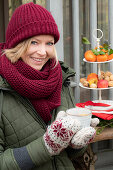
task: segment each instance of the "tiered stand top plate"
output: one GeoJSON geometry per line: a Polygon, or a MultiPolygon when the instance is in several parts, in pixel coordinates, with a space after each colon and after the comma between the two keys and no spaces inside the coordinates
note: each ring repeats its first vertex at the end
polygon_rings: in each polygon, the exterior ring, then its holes
{"type": "Polygon", "coordinates": [[[100,62],[93,62],[87,61],[84,57],[83,61],[89,63],[93,63],[97,64],[102,63],[108,63],[113,61],[113,59],[108,61],[100,62]]]}

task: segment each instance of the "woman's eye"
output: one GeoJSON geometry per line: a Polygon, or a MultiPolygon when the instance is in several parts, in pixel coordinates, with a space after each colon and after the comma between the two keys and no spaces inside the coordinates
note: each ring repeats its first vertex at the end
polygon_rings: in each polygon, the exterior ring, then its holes
{"type": "Polygon", "coordinates": [[[31,44],[36,45],[38,43],[35,41],[31,41],[31,44]]]}
{"type": "Polygon", "coordinates": [[[49,42],[48,41],[47,45],[51,46],[55,44],[53,42],[49,42]]]}

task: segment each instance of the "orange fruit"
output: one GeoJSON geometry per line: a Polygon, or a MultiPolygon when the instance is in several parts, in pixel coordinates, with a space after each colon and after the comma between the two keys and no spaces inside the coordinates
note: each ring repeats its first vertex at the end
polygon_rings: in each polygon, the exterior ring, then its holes
{"type": "Polygon", "coordinates": [[[108,58],[108,53],[106,53],[106,54],[108,58]]]}
{"type": "Polygon", "coordinates": [[[108,58],[106,54],[102,55],[97,55],[97,62],[103,62],[108,60],[108,58]]]}
{"type": "Polygon", "coordinates": [[[89,50],[85,52],[84,56],[87,61],[94,62],[96,61],[97,57],[91,50],[89,50]]]}
{"type": "Polygon", "coordinates": [[[113,54],[109,54],[111,55],[108,55],[107,59],[108,57],[108,60],[112,60],[113,58],[113,54]]]}
{"type": "Polygon", "coordinates": [[[87,81],[88,81],[93,78],[98,79],[98,75],[95,73],[90,73],[87,77],[87,81]]]}

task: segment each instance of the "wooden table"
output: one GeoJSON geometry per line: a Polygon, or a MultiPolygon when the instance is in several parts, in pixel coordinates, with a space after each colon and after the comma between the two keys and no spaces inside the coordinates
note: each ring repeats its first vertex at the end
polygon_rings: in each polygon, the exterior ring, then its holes
{"type": "Polygon", "coordinates": [[[100,134],[95,136],[94,141],[93,139],[92,143],[100,141],[105,140],[113,139],[113,128],[109,127],[111,128],[105,128],[100,134]]]}

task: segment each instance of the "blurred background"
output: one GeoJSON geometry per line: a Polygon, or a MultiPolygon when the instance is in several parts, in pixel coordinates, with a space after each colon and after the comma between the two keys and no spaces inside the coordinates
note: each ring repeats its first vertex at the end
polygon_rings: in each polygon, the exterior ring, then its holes
{"type": "MultiPolygon", "coordinates": [[[[81,77],[86,77],[89,73],[93,72],[97,73],[97,64],[90,64],[83,61],[85,51],[92,48],[96,47],[96,41],[93,37],[93,30],[97,28],[103,30],[103,37],[100,42],[101,46],[105,42],[109,43],[113,49],[113,46],[113,6],[113,0],[0,0],[0,42],[5,42],[5,32],[9,21],[15,8],[22,4],[28,3],[29,2],[33,2],[39,4],[44,7],[48,9],[52,14],[57,22],[60,34],[60,39],[56,46],[59,60],[65,61],[67,65],[73,68],[76,72],[76,78],[72,80],[72,84],[74,92],[75,98],[75,103],[80,102],[85,102],[85,101],[98,99],[98,92],[95,90],[89,90],[79,87],[79,81],[81,77]],[[85,37],[92,43],[88,45],[83,44],[83,37],[85,37]]],[[[113,170],[113,163],[112,159],[113,151],[113,140],[108,140],[106,141],[101,141],[96,143],[92,146],[95,153],[97,154],[98,158],[95,165],[95,170],[113,170]]],[[[109,99],[113,100],[113,90],[102,90],[102,97],[104,100],[109,99]]],[[[111,71],[113,74],[113,63],[107,64],[101,64],[101,70],[106,71],[111,71]]]]}

